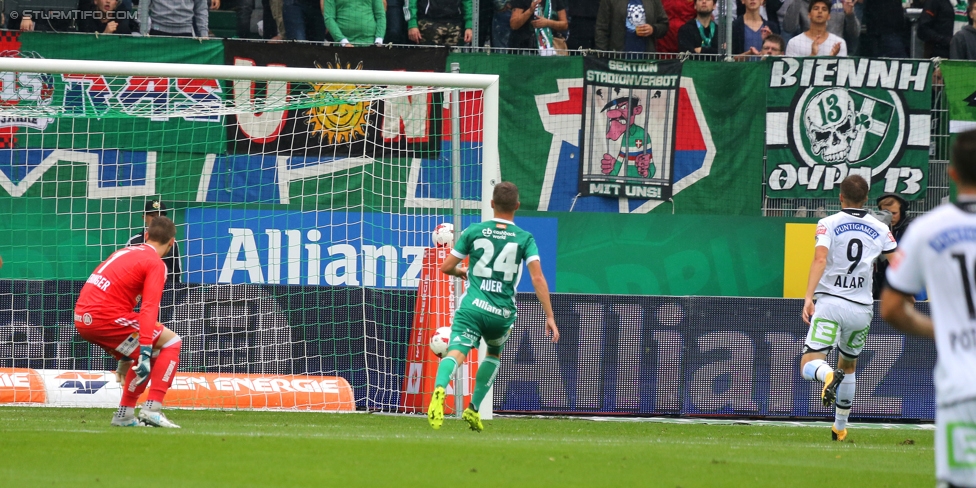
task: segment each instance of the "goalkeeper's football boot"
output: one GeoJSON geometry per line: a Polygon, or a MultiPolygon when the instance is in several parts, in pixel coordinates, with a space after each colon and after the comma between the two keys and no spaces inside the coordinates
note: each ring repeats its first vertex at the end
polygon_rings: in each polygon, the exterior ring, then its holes
{"type": "Polygon", "coordinates": [[[444,413],[445,389],[442,387],[438,387],[434,390],[428,410],[428,420],[431,427],[436,430],[440,428],[443,423],[444,413]]]}
{"type": "Polygon", "coordinates": [[[141,409],[138,418],[149,426],[167,428],[181,428],[180,426],[168,420],[168,418],[160,411],[149,411],[145,409],[141,409]]]}
{"type": "Polygon", "coordinates": [[[138,427],[143,426],[142,422],[133,416],[134,417],[121,418],[113,416],[111,423],[112,426],[117,427],[138,427]]]}
{"type": "Polygon", "coordinates": [[[845,376],[844,371],[839,368],[827,373],[825,378],[821,396],[823,405],[827,407],[831,406],[836,400],[836,391],[845,376]]]}
{"type": "Polygon", "coordinates": [[[832,440],[837,441],[843,441],[847,438],[848,431],[846,428],[838,432],[834,427],[831,428],[832,434],[832,440]]]}
{"type": "Polygon", "coordinates": [[[484,428],[480,418],[480,413],[476,411],[469,407],[463,411],[462,419],[466,421],[472,431],[481,432],[484,428]]]}

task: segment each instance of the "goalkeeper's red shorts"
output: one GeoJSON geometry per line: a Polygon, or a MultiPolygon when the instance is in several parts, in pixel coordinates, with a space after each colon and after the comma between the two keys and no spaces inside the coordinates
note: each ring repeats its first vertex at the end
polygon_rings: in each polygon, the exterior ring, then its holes
{"type": "MultiPolygon", "coordinates": [[[[139,314],[135,312],[128,313],[114,319],[96,318],[88,313],[80,314],[76,312],[74,316],[74,322],[79,335],[85,340],[101,347],[116,359],[127,357],[137,360],[139,353],[139,314]]],[[[153,328],[152,344],[154,344],[163,330],[163,325],[157,321],[153,328]]]]}

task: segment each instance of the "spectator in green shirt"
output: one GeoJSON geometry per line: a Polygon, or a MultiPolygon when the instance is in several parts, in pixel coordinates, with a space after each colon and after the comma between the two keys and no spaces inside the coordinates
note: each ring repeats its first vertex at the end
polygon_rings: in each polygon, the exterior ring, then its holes
{"type": "Polygon", "coordinates": [[[409,0],[410,19],[408,21],[408,37],[412,42],[420,44],[452,46],[461,44],[463,31],[463,44],[469,44],[472,39],[472,0],[409,0]]]}
{"type": "Polygon", "coordinates": [[[383,0],[321,0],[323,13],[326,27],[334,40],[343,46],[350,47],[357,45],[382,44],[386,28],[386,14],[383,0]]]}

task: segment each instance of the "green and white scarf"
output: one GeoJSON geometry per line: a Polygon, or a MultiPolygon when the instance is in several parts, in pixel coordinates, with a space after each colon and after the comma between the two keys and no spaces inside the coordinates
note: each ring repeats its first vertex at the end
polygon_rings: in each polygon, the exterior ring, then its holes
{"type": "MultiPolygon", "coordinates": [[[[549,56],[556,55],[556,51],[554,46],[552,30],[548,27],[534,29],[534,34],[540,51],[540,55],[545,56],[549,56]]],[[[536,8],[535,15],[540,18],[551,19],[552,9],[551,0],[546,0],[536,8]]]]}

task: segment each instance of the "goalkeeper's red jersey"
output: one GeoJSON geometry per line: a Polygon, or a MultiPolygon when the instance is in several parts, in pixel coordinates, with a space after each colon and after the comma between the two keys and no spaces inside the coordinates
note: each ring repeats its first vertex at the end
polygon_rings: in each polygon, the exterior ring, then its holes
{"type": "Polygon", "coordinates": [[[154,248],[147,244],[138,246],[120,249],[98,266],[88,279],[82,289],[75,308],[75,313],[80,315],[89,314],[93,319],[114,321],[125,314],[131,314],[137,303],[137,297],[141,294],[141,305],[139,315],[139,345],[151,345],[153,338],[153,327],[157,321],[160,301],[166,277],[166,267],[154,248]]]}

